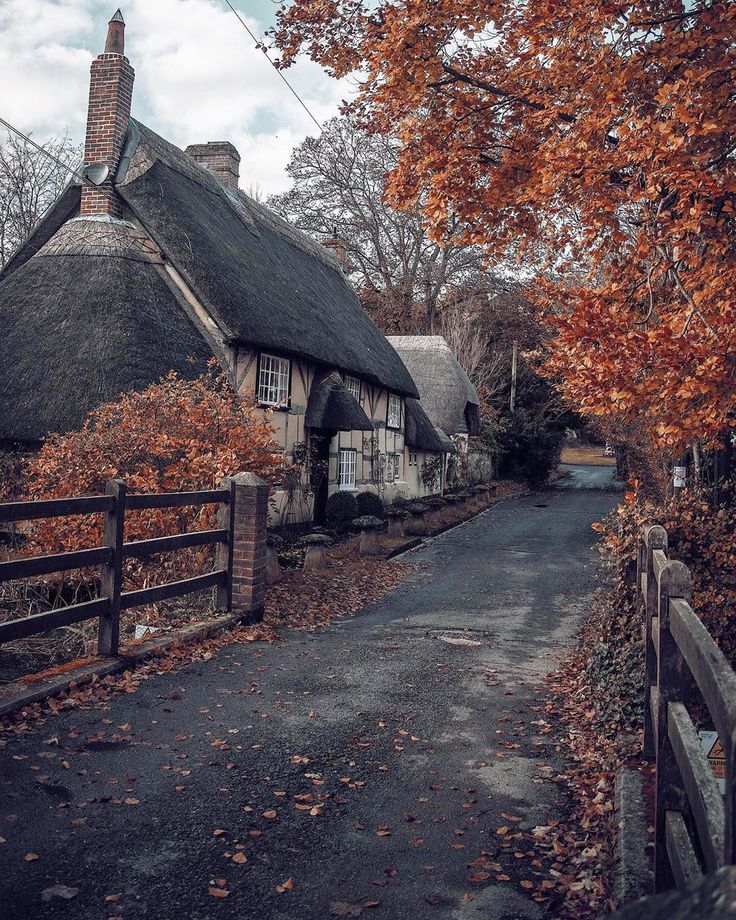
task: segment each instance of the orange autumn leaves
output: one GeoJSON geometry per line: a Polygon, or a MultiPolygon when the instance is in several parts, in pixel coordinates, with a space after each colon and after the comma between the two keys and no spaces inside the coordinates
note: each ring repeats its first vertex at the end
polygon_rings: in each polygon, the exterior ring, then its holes
{"type": "MultiPolygon", "coordinates": [[[[40,499],[104,493],[107,479],[122,478],[131,492],[169,492],[217,488],[224,476],[244,471],[254,472],[272,483],[284,468],[283,454],[274,438],[269,416],[237,398],[225,375],[213,369],[192,381],[180,379],[173,373],[142,391],[125,394],[91,412],[80,431],[50,435],[38,455],[27,464],[25,499],[40,499]]],[[[33,525],[29,532],[30,541],[23,551],[63,552],[100,544],[100,516],[90,515],[53,519],[33,525]]],[[[214,527],[215,506],[129,512],[126,516],[125,540],[140,540],[171,533],[214,527]]],[[[167,569],[167,575],[177,574],[176,565],[188,576],[209,559],[211,550],[189,550],[147,565],[167,569]]],[[[144,567],[133,559],[127,563],[126,577],[138,577],[144,567]]]]}
{"type": "Polygon", "coordinates": [[[612,416],[644,425],[652,442],[672,453],[694,437],[707,438],[723,430],[736,397],[736,277],[732,269],[736,252],[736,101],[731,90],[735,61],[736,6],[724,2],[665,0],[591,4],[585,0],[524,4],[438,0],[429,5],[413,0],[385,0],[369,6],[354,0],[295,0],[280,12],[275,37],[288,63],[302,50],[340,77],[359,67],[365,76],[355,109],[367,128],[398,136],[402,145],[397,167],[388,181],[388,196],[401,207],[421,201],[434,238],[484,245],[493,259],[515,257],[536,274],[531,290],[555,332],[548,367],[570,400],[589,416],[612,416]]]}

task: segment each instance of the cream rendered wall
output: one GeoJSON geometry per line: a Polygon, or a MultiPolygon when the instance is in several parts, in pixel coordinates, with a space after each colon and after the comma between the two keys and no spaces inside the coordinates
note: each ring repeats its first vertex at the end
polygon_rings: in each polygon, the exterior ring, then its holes
{"type": "Polygon", "coordinates": [[[425,462],[433,461],[437,454],[421,450],[414,452],[407,447],[405,451],[406,487],[406,497],[422,497],[439,494],[444,490],[446,470],[446,455],[442,455],[443,459],[441,479],[434,487],[427,487],[422,480],[422,469],[425,462]],[[410,463],[410,454],[416,455],[416,463],[410,463]]]}
{"type": "MultiPolygon", "coordinates": [[[[330,447],[328,495],[339,490],[338,475],[339,449],[351,448],[357,451],[356,492],[372,490],[388,504],[398,495],[413,497],[424,492],[421,482],[409,468],[404,439],[404,409],[402,400],[402,430],[389,429],[386,425],[389,391],[362,380],[361,385],[360,403],[368,418],[375,422],[375,431],[357,431],[339,432],[331,441],[330,447]],[[395,453],[400,455],[400,478],[394,482],[387,482],[379,459],[395,453]],[[378,456],[373,458],[374,449],[378,456]]],[[[295,359],[291,359],[291,397],[288,409],[271,409],[264,407],[275,430],[274,435],[288,460],[292,458],[295,446],[309,441],[304,419],[309,392],[318,372],[317,366],[295,359]]],[[[232,347],[230,357],[237,392],[244,399],[252,401],[256,396],[259,351],[240,347],[232,347]]],[[[305,493],[297,499],[293,492],[289,503],[286,491],[282,489],[275,492],[271,505],[269,523],[275,525],[286,523],[287,512],[291,521],[310,520],[312,513],[311,499],[305,493]]],[[[308,487],[308,472],[304,471],[301,485],[308,487]]],[[[278,356],[278,351],[268,352],[278,356]]]]}
{"type": "Polygon", "coordinates": [[[356,492],[369,490],[378,494],[385,503],[390,503],[397,494],[407,494],[407,484],[404,480],[405,470],[404,454],[403,405],[402,399],[402,429],[391,429],[386,426],[389,392],[381,387],[362,381],[359,401],[364,411],[375,427],[375,432],[364,431],[338,432],[330,446],[330,473],[329,494],[339,490],[338,475],[339,449],[353,449],[357,450],[356,492]],[[400,477],[393,482],[388,481],[385,472],[389,454],[400,454],[400,477]]]}

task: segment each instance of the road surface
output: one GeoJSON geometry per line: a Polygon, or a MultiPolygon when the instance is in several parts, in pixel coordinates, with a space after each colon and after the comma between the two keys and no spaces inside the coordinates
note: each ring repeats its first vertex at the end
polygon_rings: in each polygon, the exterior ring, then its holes
{"type": "Polygon", "coordinates": [[[618,490],[622,484],[615,479],[616,470],[615,466],[571,464],[561,464],[560,469],[565,475],[555,482],[555,486],[560,489],[605,490],[618,490]]]}
{"type": "Polygon", "coordinates": [[[0,916],[5,920],[67,918],[295,920],[364,915],[380,920],[420,917],[532,920],[545,914],[518,882],[537,870],[500,847],[499,826],[531,828],[552,819],[564,805],[560,788],[543,781],[539,763],[554,761],[547,736],[538,732],[543,675],[554,666],[576,626],[592,587],[595,535],[589,525],[613,507],[616,495],[574,488],[510,499],[407,556],[419,567],[379,604],[316,633],[293,632],[277,645],[230,645],[210,659],[145,681],[136,693],[114,697],[105,709],[61,713],[0,749],[0,886],[0,916]],[[498,862],[487,880],[470,881],[477,858],[498,862]]]}

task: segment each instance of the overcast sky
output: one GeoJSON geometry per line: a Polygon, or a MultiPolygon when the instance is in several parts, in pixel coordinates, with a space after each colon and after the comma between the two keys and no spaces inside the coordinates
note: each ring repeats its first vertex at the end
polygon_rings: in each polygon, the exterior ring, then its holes
{"type": "MultiPolygon", "coordinates": [[[[241,187],[259,187],[264,194],[282,191],[290,185],[285,170],[292,148],[317,129],[222,0],[123,0],[121,8],[126,21],[126,53],[136,72],[132,114],[178,146],[211,140],[231,140],[241,153],[241,187]]],[[[116,9],[115,0],[0,0],[0,115],[38,141],[68,133],[74,141],[83,141],[91,59],[103,50],[107,22],[116,9]]],[[[303,59],[285,74],[320,122],[337,113],[340,101],[351,93],[350,84],[329,79],[316,65],[303,59]]],[[[254,32],[260,36],[273,22],[276,5],[272,0],[232,0],[254,32]]]]}

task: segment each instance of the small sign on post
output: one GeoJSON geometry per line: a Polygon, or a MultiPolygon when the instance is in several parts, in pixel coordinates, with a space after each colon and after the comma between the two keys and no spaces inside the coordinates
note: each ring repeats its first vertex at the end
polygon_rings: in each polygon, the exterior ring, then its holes
{"type": "Polygon", "coordinates": [[[701,749],[706,756],[710,767],[717,782],[722,795],[725,795],[726,773],[726,761],[725,752],[716,731],[699,731],[698,733],[701,743],[701,749]]]}
{"type": "Polygon", "coordinates": [[[685,488],[686,484],[687,470],[687,466],[675,466],[673,470],[673,485],[674,489],[680,489],[685,488]]]}

